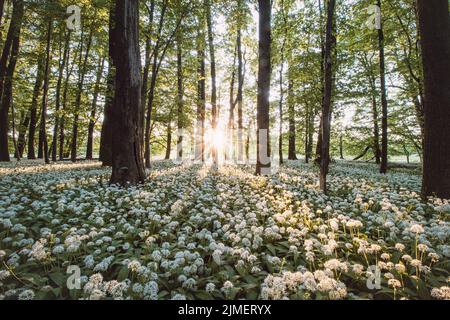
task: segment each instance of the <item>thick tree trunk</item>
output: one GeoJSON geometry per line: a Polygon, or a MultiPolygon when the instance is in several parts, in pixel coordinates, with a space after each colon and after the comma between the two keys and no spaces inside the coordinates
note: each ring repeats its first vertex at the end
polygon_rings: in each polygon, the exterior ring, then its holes
{"type": "MultiPolygon", "coordinates": [[[[378,31],[379,52],[380,68],[381,99],[382,109],[382,137],[381,154],[381,158],[380,173],[385,174],[387,173],[388,159],[388,107],[386,86],[385,67],[384,39],[383,25],[378,31]]],[[[381,10],[381,0],[377,0],[377,3],[381,10]]]]}
{"type": "Polygon", "coordinates": [[[331,117],[333,86],[333,49],[335,45],[336,39],[334,35],[334,22],[335,0],[329,0],[327,7],[327,25],[326,30],[325,53],[325,63],[324,67],[325,73],[325,81],[323,97],[322,124],[322,140],[320,174],[320,187],[323,192],[327,194],[327,176],[329,168],[330,156],[329,157],[331,122],[331,117]]]}
{"type": "Polygon", "coordinates": [[[270,107],[269,99],[270,95],[271,61],[271,0],[258,0],[259,12],[259,58],[258,77],[257,116],[257,152],[256,175],[269,175],[271,166],[270,155],[269,113],[270,107]]]}
{"type": "Polygon", "coordinates": [[[93,160],[93,137],[95,125],[96,124],[97,106],[99,91],[100,83],[102,79],[104,65],[105,63],[105,57],[101,57],[98,66],[99,66],[97,71],[96,80],[94,87],[93,98],[90,115],[88,127],[87,143],[86,152],[86,160],[93,160]]]}
{"type": "Polygon", "coordinates": [[[144,182],[145,175],[140,143],[141,109],[141,65],[139,47],[139,0],[131,0],[127,1],[115,0],[114,25],[112,32],[113,49],[112,56],[114,65],[116,69],[115,78],[115,93],[112,116],[113,139],[112,156],[113,161],[111,183],[124,186],[144,182]]]}
{"type": "Polygon", "coordinates": [[[6,53],[3,51],[1,59],[0,68],[2,68],[0,76],[1,76],[0,83],[1,83],[0,94],[1,99],[0,112],[0,161],[10,161],[8,142],[8,117],[9,111],[12,101],[12,85],[20,43],[20,35],[24,10],[24,4],[22,0],[15,0],[13,4],[12,22],[8,31],[7,42],[11,39],[10,52],[6,53]],[[9,57],[9,61],[7,67],[6,64],[9,57]]]}
{"type": "Polygon", "coordinates": [[[61,47],[60,50],[60,59],[58,77],[56,89],[55,116],[55,120],[53,132],[52,147],[52,161],[56,162],[58,153],[57,149],[58,143],[58,136],[60,123],[61,95],[61,90],[63,82],[64,74],[64,70],[65,70],[68,59],[70,47],[70,36],[72,32],[68,31],[64,48],[64,49],[61,55],[61,47]]]}
{"type": "Polygon", "coordinates": [[[450,199],[450,91],[450,26],[448,0],[436,0],[432,1],[418,0],[419,19],[424,75],[425,113],[425,129],[423,171],[423,184],[422,191],[424,197],[435,195],[441,198],[450,199]]]}

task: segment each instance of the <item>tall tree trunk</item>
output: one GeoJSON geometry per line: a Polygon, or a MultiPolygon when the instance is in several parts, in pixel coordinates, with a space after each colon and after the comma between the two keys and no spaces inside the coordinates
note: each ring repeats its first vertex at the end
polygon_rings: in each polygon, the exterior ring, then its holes
{"type": "Polygon", "coordinates": [[[236,75],[236,70],[237,48],[237,43],[234,50],[234,55],[232,69],[230,84],[229,99],[229,116],[227,128],[228,130],[228,135],[229,141],[231,145],[231,151],[227,147],[226,160],[230,159],[234,157],[234,138],[235,120],[234,113],[236,104],[234,95],[234,91],[236,75]]]}
{"type": "MultiPolygon", "coordinates": [[[[215,131],[217,126],[217,96],[216,73],[215,48],[214,45],[213,30],[211,12],[211,0],[205,0],[204,3],[206,10],[206,17],[208,33],[208,41],[210,57],[211,86],[211,122],[212,130],[215,131]]],[[[214,164],[217,164],[218,160],[217,147],[214,143],[211,148],[213,161],[214,164]]]]}
{"type": "Polygon", "coordinates": [[[115,71],[112,64],[111,56],[109,62],[109,67],[107,79],[107,86],[105,95],[104,116],[101,132],[99,159],[102,163],[103,166],[112,166],[112,111],[114,98],[115,84],[115,71]]]}
{"type": "MultiPolygon", "coordinates": [[[[382,114],[382,137],[381,154],[381,158],[380,173],[385,174],[387,173],[388,159],[388,107],[386,86],[385,69],[385,64],[384,41],[384,35],[382,23],[378,33],[379,53],[380,67],[380,76],[381,92],[382,114]]],[[[381,0],[377,0],[377,3],[381,11],[381,0]]]]}
{"type": "MultiPolygon", "coordinates": [[[[168,4],[167,0],[164,0],[162,7],[160,17],[158,25],[158,30],[157,39],[153,49],[152,56],[153,59],[151,69],[150,89],[149,89],[147,105],[146,110],[145,129],[144,136],[144,149],[145,167],[150,168],[151,166],[150,157],[151,159],[151,146],[150,141],[151,121],[153,108],[153,104],[158,74],[159,69],[158,68],[159,63],[158,59],[162,60],[164,58],[163,56],[159,57],[162,38],[162,32],[164,24],[166,11],[168,4]]],[[[142,102],[143,104],[146,102],[142,102]]]]}
{"type": "Polygon", "coordinates": [[[242,41],[242,32],[240,22],[238,28],[237,43],[237,47],[238,69],[238,90],[237,95],[238,119],[237,152],[238,159],[239,163],[243,161],[244,152],[243,147],[243,90],[245,74],[243,62],[242,41]]]}
{"type": "Polygon", "coordinates": [[[136,184],[144,181],[145,175],[140,142],[141,110],[142,106],[140,102],[141,96],[141,66],[139,46],[139,0],[132,0],[126,1],[116,0],[114,11],[114,26],[112,31],[113,63],[116,69],[115,78],[115,93],[112,117],[113,138],[112,157],[113,161],[111,183],[125,186],[129,184],[136,184]]]}
{"type": "Polygon", "coordinates": [[[291,160],[299,160],[297,159],[296,148],[296,136],[295,113],[295,105],[293,99],[293,81],[291,76],[289,80],[288,93],[288,105],[289,127],[289,134],[288,155],[288,159],[291,160]]]}
{"type": "MultiPolygon", "coordinates": [[[[59,120],[59,160],[63,160],[65,158],[69,156],[70,152],[66,146],[70,147],[70,143],[68,144],[65,143],[66,139],[65,134],[65,121],[66,117],[65,113],[67,109],[68,98],[69,82],[72,73],[75,66],[75,62],[77,53],[74,54],[73,62],[70,65],[70,45],[67,55],[66,73],[64,83],[64,88],[62,96],[61,116],[59,120]]],[[[80,51],[83,45],[80,42],[80,51]]]]}
{"type": "Polygon", "coordinates": [[[202,30],[203,26],[201,25],[199,29],[198,35],[197,46],[197,54],[198,66],[197,75],[198,79],[197,84],[197,121],[196,134],[195,145],[196,143],[195,152],[195,159],[198,161],[205,162],[205,145],[204,141],[205,125],[205,103],[206,97],[205,82],[206,75],[205,66],[204,35],[202,30]]]}
{"type": "MultiPolygon", "coordinates": [[[[111,3],[109,13],[109,42],[108,65],[107,86],[105,94],[104,117],[102,125],[100,142],[99,159],[102,163],[103,166],[112,166],[112,117],[113,117],[112,113],[114,101],[115,83],[115,74],[116,72],[113,64],[113,60],[112,56],[114,48],[114,43],[112,30],[114,29],[114,12],[115,4],[111,3]]],[[[142,91],[146,91],[145,87],[143,87],[142,91]]],[[[146,103],[141,100],[141,104],[146,103]]],[[[141,124],[142,126],[142,119],[141,124]]],[[[142,147],[142,140],[141,145],[142,147]]]]}
{"type": "MultiPolygon", "coordinates": [[[[283,114],[284,92],[284,85],[283,81],[284,81],[283,77],[284,73],[284,59],[285,55],[284,54],[286,43],[286,39],[287,35],[285,33],[284,36],[281,48],[281,52],[280,63],[281,65],[279,75],[280,101],[279,99],[279,141],[278,145],[279,149],[278,151],[279,155],[279,160],[280,164],[283,164],[283,135],[282,137],[283,131],[283,114]]],[[[281,1],[281,5],[280,3],[282,14],[285,22],[284,13],[284,1],[281,1]]],[[[287,29],[287,25],[284,25],[284,28],[287,29]]],[[[290,81],[289,83],[288,87],[290,85],[290,81]]],[[[289,145],[290,147],[290,140],[289,145]]]]}
{"type": "Polygon", "coordinates": [[[340,138],[339,145],[340,159],[343,160],[344,160],[343,142],[343,136],[341,133],[340,138]]]}
{"type": "Polygon", "coordinates": [[[325,63],[324,67],[325,73],[325,81],[323,97],[322,124],[322,140],[320,174],[320,187],[323,192],[327,194],[327,174],[328,174],[330,158],[329,153],[330,142],[332,98],[333,90],[333,48],[335,45],[336,39],[334,35],[334,22],[335,0],[329,0],[327,7],[327,25],[326,30],[325,53],[325,63]]]}
{"type": "MultiPolygon", "coordinates": [[[[324,87],[325,83],[325,34],[324,30],[326,27],[323,22],[323,12],[324,10],[323,8],[324,6],[326,11],[327,7],[327,1],[329,0],[325,0],[322,7],[322,1],[318,0],[319,12],[320,36],[321,59],[320,60],[321,67],[320,72],[320,78],[322,97],[321,107],[323,110],[323,104],[324,104],[323,100],[324,96],[323,93],[325,89],[324,87]]],[[[316,147],[315,163],[320,165],[321,161],[322,143],[323,139],[322,134],[322,129],[323,125],[322,120],[323,118],[321,114],[320,118],[320,122],[318,130],[318,137],[316,147]]]]}
{"type": "Polygon", "coordinates": [[[35,150],[35,137],[37,118],[38,99],[41,88],[44,75],[45,58],[42,53],[38,58],[37,74],[33,91],[33,95],[30,110],[30,119],[28,135],[27,158],[30,159],[36,159],[35,150]]]}
{"type": "Polygon", "coordinates": [[[88,127],[87,143],[86,152],[86,160],[93,160],[93,137],[96,120],[98,96],[99,95],[100,83],[102,79],[104,65],[105,63],[105,58],[104,56],[100,58],[98,65],[99,66],[97,71],[96,80],[94,87],[93,98],[90,115],[88,127]]]}
{"type": "Polygon", "coordinates": [[[450,104],[450,28],[448,0],[436,0],[432,1],[418,0],[419,22],[424,72],[425,118],[425,128],[422,193],[424,197],[436,195],[434,196],[450,200],[450,104]]]}
{"type": "Polygon", "coordinates": [[[57,152],[58,141],[58,137],[60,122],[61,114],[60,116],[61,102],[61,90],[63,82],[64,76],[64,72],[68,60],[70,47],[70,37],[71,33],[69,30],[66,36],[66,40],[62,54],[61,53],[61,47],[60,50],[60,59],[58,77],[56,89],[55,115],[55,121],[53,130],[52,149],[52,161],[55,162],[57,161],[57,157],[58,151],[57,152]]]}
{"type": "MultiPolygon", "coordinates": [[[[83,59],[83,50],[80,50],[80,54],[79,67],[80,67],[79,74],[78,85],[77,89],[75,105],[74,118],[72,130],[71,157],[71,162],[76,162],[77,158],[78,144],[78,128],[79,116],[81,105],[81,101],[83,89],[85,78],[87,71],[88,59],[92,42],[94,28],[95,27],[91,26],[87,41],[86,49],[85,54],[83,59]]],[[[83,41],[83,39],[80,40],[83,41]]]]}
{"type": "Polygon", "coordinates": [[[258,79],[257,114],[257,152],[256,175],[265,175],[270,173],[271,164],[270,159],[270,142],[269,125],[270,120],[269,116],[270,104],[269,100],[270,94],[271,62],[271,13],[272,9],[270,0],[258,0],[259,12],[259,56],[258,79]]]}
{"type": "MultiPolygon", "coordinates": [[[[151,0],[149,10],[149,21],[145,44],[145,58],[142,81],[141,103],[143,104],[147,101],[148,85],[148,81],[150,68],[152,48],[152,38],[153,26],[155,7],[155,0],[151,0]]],[[[142,130],[144,130],[145,124],[145,108],[142,108],[142,113],[141,117],[142,125],[141,123],[142,130]]],[[[142,132],[141,143],[142,147],[144,147],[144,132],[142,132]]]]}
{"type": "Polygon", "coordinates": [[[38,158],[44,158],[46,164],[50,163],[49,162],[48,143],[47,139],[46,124],[47,117],[48,99],[49,79],[51,56],[51,38],[53,23],[54,22],[50,19],[48,23],[47,35],[46,54],[46,60],[44,70],[43,90],[42,99],[41,117],[40,124],[39,137],[39,141],[38,158]]]}
{"type": "Polygon", "coordinates": [[[183,136],[180,131],[184,129],[184,115],[183,111],[184,103],[183,73],[182,47],[183,38],[182,37],[182,32],[178,32],[177,37],[177,127],[178,131],[177,150],[177,159],[180,160],[183,158],[183,136]]]}
{"type": "MultiPolygon", "coordinates": [[[[1,99],[0,112],[0,161],[10,161],[8,142],[8,115],[12,100],[12,83],[18,55],[20,43],[20,35],[24,10],[24,4],[22,0],[17,0],[13,2],[13,7],[12,20],[8,31],[7,42],[11,39],[10,52],[6,53],[3,51],[0,64],[1,72],[1,81],[0,95],[1,99]],[[9,57],[8,65],[6,67],[6,61],[9,57]]],[[[6,50],[6,43],[4,48],[6,50]]]]}

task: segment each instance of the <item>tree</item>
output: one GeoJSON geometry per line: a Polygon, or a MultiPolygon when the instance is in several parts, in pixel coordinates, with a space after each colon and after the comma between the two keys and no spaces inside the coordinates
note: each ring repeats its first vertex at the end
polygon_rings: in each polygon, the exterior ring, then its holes
{"type": "MultiPolygon", "coordinates": [[[[211,0],[205,0],[204,3],[206,11],[206,16],[208,35],[208,43],[210,55],[210,61],[211,83],[211,108],[212,106],[211,115],[211,125],[213,132],[216,130],[217,124],[217,95],[216,72],[216,65],[215,52],[213,30],[211,12],[211,0]]],[[[216,146],[212,146],[212,156],[214,164],[217,164],[218,159],[217,150],[216,146]]]]}
{"type": "Polygon", "coordinates": [[[435,196],[448,199],[450,198],[450,107],[450,32],[449,9],[447,0],[436,0],[432,1],[418,0],[419,23],[424,73],[425,114],[423,180],[422,196],[435,196]]]}
{"type": "Polygon", "coordinates": [[[271,167],[270,156],[269,113],[270,101],[269,103],[270,89],[271,67],[271,0],[258,0],[259,14],[259,48],[258,52],[259,56],[258,79],[257,114],[257,152],[256,175],[260,175],[266,173],[271,167]]]}
{"type": "Polygon", "coordinates": [[[331,110],[333,87],[333,48],[335,45],[336,39],[334,35],[334,22],[335,0],[328,0],[327,11],[326,36],[325,44],[324,75],[325,81],[324,85],[323,100],[322,118],[321,120],[322,126],[321,130],[322,134],[320,175],[320,188],[325,194],[327,191],[327,176],[329,167],[330,157],[329,153],[330,147],[331,116],[331,110]]]}
{"type": "Polygon", "coordinates": [[[20,35],[24,10],[24,2],[21,0],[15,0],[13,3],[12,19],[9,28],[7,37],[0,60],[0,97],[1,101],[0,110],[0,161],[10,161],[8,142],[8,115],[12,100],[12,83],[17,60],[20,43],[20,35]]]}
{"type": "Polygon", "coordinates": [[[140,140],[141,112],[141,67],[139,45],[139,0],[131,0],[127,1],[115,0],[112,35],[113,47],[112,55],[115,68],[115,93],[112,114],[112,136],[113,140],[112,153],[112,174],[110,183],[123,185],[143,183],[145,176],[140,140]]]}
{"type": "Polygon", "coordinates": [[[102,54],[99,59],[98,68],[96,77],[96,81],[94,87],[93,97],[90,114],[88,128],[88,135],[86,151],[86,160],[93,160],[93,137],[97,114],[97,109],[98,97],[100,89],[100,83],[102,79],[103,74],[103,70],[105,62],[105,58],[102,54]]]}
{"type": "Polygon", "coordinates": [[[48,145],[46,127],[47,116],[48,100],[49,81],[49,77],[51,58],[51,38],[53,23],[51,18],[48,23],[47,35],[46,52],[46,60],[44,70],[43,90],[42,99],[41,115],[39,131],[39,141],[38,158],[44,158],[46,164],[50,163],[49,162],[48,145]]]}
{"type": "MultiPolygon", "coordinates": [[[[379,56],[380,64],[380,79],[381,93],[382,115],[382,132],[381,155],[381,160],[380,173],[384,174],[387,173],[388,159],[388,107],[386,87],[385,64],[385,57],[384,38],[383,25],[382,20],[380,27],[378,30],[379,56]]],[[[377,0],[378,7],[379,7],[381,11],[381,0],[377,0]]]]}

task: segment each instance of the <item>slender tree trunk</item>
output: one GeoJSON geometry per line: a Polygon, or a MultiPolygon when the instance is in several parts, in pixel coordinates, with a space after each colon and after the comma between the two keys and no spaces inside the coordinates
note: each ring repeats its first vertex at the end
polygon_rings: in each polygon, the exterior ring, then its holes
{"type": "Polygon", "coordinates": [[[237,44],[238,71],[238,89],[237,96],[238,118],[237,153],[238,159],[239,162],[243,161],[244,152],[243,147],[243,90],[245,73],[243,64],[242,40],[242,33],[240,23],[238,27],[237,44]]]}
{"type": "Polygon", "coordinates": [[[93,98],[90,115],[88,127],[87,145],[86,152],[86,160],[93,160],[93,138],[94,130],[96,122],[97,106],[99,91],[100,87],[100,83],[102,79],[103,71],[105,62],[105,58],[103,55],[100,59],[98,66],[99,66],[97,71],[96,80],[94,87],[93,98]]]}
{"type": "MultiPolygon", "coordinates": [[[[217,96],[216,73],[216,68],[215,51],[214,42],[212,21],[211,12],[211,0],[205,0],[204,3],[206,10],[206,17],[208,33],[208,41],[210,57],[211,86],[211,122],[212,130],[215,131],[217,126],[217,96]]],[[[218,161],[217,147],[213,144],[211,148],[213,163],[216,165],[218,161]]]]}
{"type": "Polygon", "coordinates": [[[112,111],[114,99],[115,81],[115,71],[110,58],[109,68],[108,72],[107,81],[107,87],[105,95],[104,117],[102,125],[100,146],[99,159],[102,163],[103,166],[112,166],[112,143],[113,145],[112,136],[112,111]]]}
{"type": "Polygon", "coordinates": [[[165,156],[165,160],[169,160],[170,158],[171,152],[172,138],[172,134],[171,119],[169,119],[169,122],[167,126],[166,151],[165,156]]]}
{"type": "MultiPolygon", "coordinates": [[[[281,66],[279,76],[280,97],[279,104],[279,144],[278,142],[279,150],[278,149],[279,156],[279,160],[280,164],[283,164],[283,135],[282,137],[283,131],[283,114],[284,92],[283,80],[284,68],[284,52],[286,44],[286,35],[285,33],[283,40],[281,48],[281,66]]],[[[284,3],[282,0],[281,4],[281,8],[283,17],[284,17],[284,3]]],[[[289,142],[289,148],[290,146],[290,140],[289,142]]],[[[289,85],[290,87],[290,82],[289,85]]]]}
{"type": "Polygon", "coordinates": [[[324,67],[325,73],[325,81],[323,99],[322,122],[322,140],[320,174],[320,187],[323,192],[327,194],[327,174],[328,174],[330,158],[329,153],[330,141],[331,121],[331,117],[333,86],[333,48],[335,45],[336,39],[334,35],[334,22],[335,0],[329,0],[327,8],[327,25],[326,30],[325,53],[325,63],[324,67]]]}
{"type": "Polygon", "coordinates": [[[270,159],[270,151],[269,116],[270,104],[269,100],[270,94],[271,62],[271,0],[258,0],[259,12],[259,56],[258,79],[257,116],[257,154],[256,175],[265,175],[270,173],[271,164],[270,159]]]}
{"type": "Polygon", "coordinates": [[[51,38],[53,23],[54,22],[50,19],[48,23],[47,35],[46,54],[46,59],[44,71],[42,102],[41,115],[39,135],[39,141],[38,158],[44,158],[46,164],[50,163],[49,162],[48,143],[47,139],[46,124],[47,117],[48,99],[49,79],[51,56],[51,38]]]}
{"type": "Polygon", "coordinates": [[[205,80],[206,76],[205,65],[204,36],[202,27],[201,25],[198,36],[197,51],[198,68],[197,72],[198,74],[197,89],[197,119],[196,138],[195,159],[198,161],[205,162],[205,153],[204,155],[205,147],[204,139],[205,127],[205,103],[206,99],[205,80]]]}
{"type": "Polygon", "coordinates": [[[230,83],[229,104],[230,109],[229,110],[228,129],[228,133],[229,139],[233,150],[227,150],[226,158],[228,159],[234,157],[234,140],[235,120],[234,113],[236,104],[234,96],[234,91],[236,75],[236,70],[237,48],[237,44],[234,51],[234,56],[230,83]]]}
{"type": "Polygon", "coordinates": [[[162,38],[162,31],[164,23],[165,16],[168,4],[167,1],[164,1],[162,6],[160,18],[158,26],[158,31],[157,38],[152,54],[153,62],[152,60],[151,72],[150,87],[148,95],[148,100],[146,110],[145,128],[144,137],[144,149],[145,167],[150,168],[151,164],[150,157],[151,159],[151,146],[150,141],[151,121],[153,108],[153,104],[158,74],[158,58],[162,61],[163,56],[159,57],[160,55],[160,49],[162,38]]]}
{"type": "MultiPolygon", "coordinates": [[[[325,34],[324,30],[326,27],[323,22],[323,8],[324,6],[326,10],[328,0],[324,0],[323,7],[321,1],[322,0],[318,0],[319,10],[320,37],[321,57],[320,64],[321,62],[320,76],[322,97],[322,101],[321,106],[323,110],[323,101],[324,97],[323,93],[325,89],[324,87],[325,83],[325,34]]],[[[323,125],[322,120],[323,118],[321,114],[320,118],[320,122],[318,130],[318,137],[316,147],[316,156],[315,163],[319,164],[321,163],[322,141],[323,140],[322,133],[322,129],[323,125]]]]}
{"type": "Polygon", "coordinates": [[[436,195],[435,196],[446,199],[450,199],[450,105],[450,26],[448,0],[436,0],[432,1],[418,0],[419,24],[424,72],[425,118],[425,128],[422,193],[424,197],[436,195]]]}
{"type": "Polygon", "coordinates": [[[44,62],[45,58],[43,54],[38,57],[37,74],[34,87],[32,100],[30,110],[30,120],[28,136],[27,159],[36,159],[35,150],[35,133],[36,131],[37,117],[38,99],[41,88],[44,75],[44,66],[45,66],[44,62]]]}
{"type": "MultiPolygon", "coordinates": [[[[103,166],[112,166],[112,143],[113,145],[112,136],[112,113],[114,101],[115,83],[115,74],[116,72],[113,64],[113,60],[112,56],[114,48],[114,43],[112,31],[115,23],[114,18],[114,12],[115,4],[112,2],[109,12],[109,51],[108,56],[109,54],[108,66],[109,66],[107,78],[107,86],[105,96],[104,117],[102,125],[100,144],[99,159],[102,163],[103,166]]],[[[142,91],[146,91],[146,87],[143,87],[142,91]]],[[[141,100],[141,104],[146,103],[141,100]]],[[[141,124],[142,126],[142,119],[141,124]]]]}
{"type": "MultiPolygon", "coordinates": [[[[388,157],[388,107],[386,86],[385,69],[384,37],[383,27],[381,24],[381,27],[378,31],[379,52],[380,66],[380,74],[381,92],[382,114],[382,137],[381,154],[381,158],[380,173],[385,174],[387,173],[388,157]]],[[[377,0],[377,4],[381,10],[381,0],[377,0]]]]}
{"type": "Polygon", "coordinates": [[[92,42],[93,34],[93,27],[92,25],[88,37],[85,54],[83,60],[83,50],[80,50],[80,61],[79,65],[80,67],[80,71],[75,104],[74,118],[72,130],[71,156],[71,161],[75,163],[77,159],[78,143],[78,128],[79,116],[81,105],[81,101],[83,89],[85,78],[87,71],[88,59],[92,42]]]}
{"type": "Polygon", "coordinates": [[[62,55],[60,50],[60,57],[59,70],[57,84],[56,88],[55,117],[55,122],[53,131],[52,150],[52,161],[56,162],[58,153],[57,147],[58,145],[58,137],[60,122],[61,114],[60,116],[61,102],[61,90],[63,82],[64,76],[64,72],[66,65],[68,61],[70,46],[70,36],[72,32],[68,31],[64,48],[62,55]]]}
{"type": "Polygon", "coordinates": [[[295,113],[295,105],[293,99],[293,86],[294,86],[292,78],[290,80],[289,78],[288,97],[288,105],[289,127],[289,136],[288,155],[288,159],[291,160],[298,160],[297,158],[296,147],[296,136],[295,113]]]}
{"type": "Polygon", "coordinates": [[[183,75],[183,70],[182,47],[182,32],[178,32],[177,37],[177,127],[178,131],[177,150],[177,159],[180,160],[183,158],[183,136],[180,131],[184,129],[184,115],[183,111],[184,105],[184,98],[183,75]]]}
{"type": "Polygon", "coordinates": [[[24,10],[24,4],[22,0],[17,0],[13,2],[13,7],[12,20],[8,31],[7,42],[11,39],[10,52],[6,53],[3,51],[0,64],[1,72],[0,71],[1,80],[0,78],[1,91],[0,98],[1,96],[0,115],[0,161],[10,161],[8,142],[8,117],[9,111],[12,101],[12,85],[20,44],[20,35],[24,10]],[[8,65],[6,67],[6,61],[9,57],[8,65]]]}
{"type": "Polygon", "coordinates": [[[344,160],[343,144],[343,136],[341,133],[340,138],[339,150],[340,152],[340,159],[343,160],[344,160]]]}
{"type": "MultiPolygon", "coordinates": [[[[152,48],[151,44],[152,40],[153,25],[155,8],[155,0],[151,0],[149,10],[149,21],[145,44],[145,58],[142,81],[141,103],[143,104],[147,101],[148,85],[148,81],[150,68],[152,48]]],[[[141,117],[142,125],[141,123],[142,130],[144,130],[145,124],[145,108],[142,108],[142,113],[141,117]]],[[[141,143],[142,147],[144,147],[144,132],[142,132],[141,143]]]]}
{"type": "Polygon", "coordinates": [[[140,102],[141,96],[141,66],[139,46],[139,0],[131,0],[127,1],[115,0],[114,20],[115,24],[112,31],[113,63],[116,69],[115,78],[115,90],[114,105],[112,115],[113,140],[112,157],[113,161],[112,174],[110,182],[124,186],[144,182],[145,175],[140,142],[141,110],[142,106],[140,102]]]}

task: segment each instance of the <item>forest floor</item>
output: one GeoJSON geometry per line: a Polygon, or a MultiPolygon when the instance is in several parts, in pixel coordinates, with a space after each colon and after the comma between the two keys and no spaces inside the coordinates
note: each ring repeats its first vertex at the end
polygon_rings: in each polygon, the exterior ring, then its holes
{"type": "Polygon", "coordinates": [[[277,174],[270,177],[255,177],[251,166],[223,166],[216,173],[206,166],[192,165],[177,166],[167,161],[156,161],[145,185],[125,189],[108,185],[110,169],[102,168],[98,162],[66,163],[45,166],[34,161],[22,161],[19,166],[12,164],[0,166],[0,299],[106,299],[286,299],[450,299],[450,205],[447,200],[431,199],[424,203],[420,197],[420,175],[415,170],[397,169],[382,177],[374,165],[340,162],[332,165],[329,180],[330,194],[326,196],[319,192],[317,168],[294,161],[282,166],[277,174]]]}

